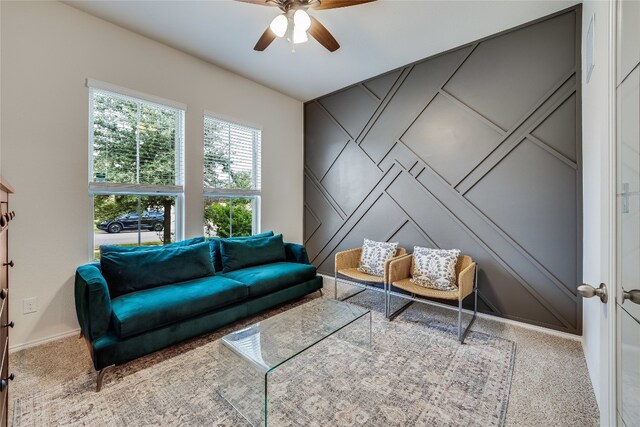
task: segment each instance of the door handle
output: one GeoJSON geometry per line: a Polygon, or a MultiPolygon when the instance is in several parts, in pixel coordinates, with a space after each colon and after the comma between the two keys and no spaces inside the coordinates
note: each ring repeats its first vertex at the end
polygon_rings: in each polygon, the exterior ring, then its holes
{"type": "Polygon", "coordinates": [[[13,381],[15,377],[15,376],[12,372],[9,376],[0,380],[0,392],[4,391],[7,387],[8,385],[8,381],[13,381]]]}
{"type": "Polygon", "coordinates": [[[577,291],[578,289],[578,294],[585,298],[590,298],[595,296],[599,297],[602,303],[607,303],[608,299],[607,289],[605,284],[601,283],[599,287],[595,288],[589,284],[585,284],[578,286],[577,291]]]}
{"type": "Polygon", "coordinates": [[[625,300],[628,300],[636,304],[640,304],[640,290],[636,289],[629,291],[623,291],[623,304],[625,300]]]}

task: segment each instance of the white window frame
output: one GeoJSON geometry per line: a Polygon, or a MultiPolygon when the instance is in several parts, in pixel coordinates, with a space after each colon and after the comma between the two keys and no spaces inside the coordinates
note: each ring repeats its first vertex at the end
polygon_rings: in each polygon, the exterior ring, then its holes
{"type": "MultiPolygon", "coordinates": [[[[254,135],[253,147],[252,176],[255,180],[259,173],[260,179],[260,185],[259,189],[233,189],[204,187],[203,181],[203,214],[206,199],[211,198],[228,198],[233,205],[233,198],[252,198],[252,234],[256,234],[261,232],[261,201],[262,179],[262,142],[262,134],[263,130],[262,126],[241,121],[219,114],[205,110],[203,117],[203,126],[206,119],[211,119],[250,129],[260,133],[260,141],[257,141],[254,135]]],[[[232,214],[232,209],[230,209],[230,233],[233,237],[232,214]]],[[[204,125],[203,128],[203,157],[205,148],[204,143],[204,125]]],[[[205,224],[203,215],[203,230],[205,224]]],[[[205,165],[207,164],[203,164],[203,174],[205,165]]]]}
{"type": "Polygon", "coordinates": [[[89,215],[89,240],[88,251],[90,260],[94,261],[94,196],[99,195],[161,196],[176,197],[175,210],[175,241],[184,240],[184,166],[186,105],[173,101],[92,79],[87,79],[86,84],[88,91],[88,181],[89,215]],[[154,105],[164,109],[173,109],[180,113],[176,125],[176,178],[176,185],[168,185],[122,184],[117,183],[99,182],[94,181],[93,149],[94,145],[93,114],[93,95],[97,92],[136,102],[143,102],[150,105],[154,105]]]}

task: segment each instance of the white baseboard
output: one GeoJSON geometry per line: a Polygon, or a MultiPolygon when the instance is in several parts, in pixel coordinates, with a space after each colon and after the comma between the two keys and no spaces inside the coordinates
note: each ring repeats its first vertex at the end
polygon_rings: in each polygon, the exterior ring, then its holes
{"type": "Polygon", "coordinates": [[[24,343],[14,345],[9,347],[9,353],[11,353],[43,344],[60,339],[75,335],[79,335],[80,331],[80,328],[64,332],[47,337],[38,339],[24,343]]]}
{"type": "MultiPolygon", "coordinates": [[[[582,336],[556,330],[509,319],[478,312],[477,317],[502,323],[555,336],[575,341],[582,341],[582,336]]],[[[425,300],[424,303],[430,305],[436,306],[458,312],[456,308],[446,304],[439,303],[435,301],[425,300]]],[[[333,284],[334,277],[325,274],[317,273],[323,277],[323,285],[328,284],[324,280],[330,280],[329,285],[333,284]]],[[[356,286],[359,285],[355,282],[339,278],[338,277],[338,282],[356,286]]],[[[472,314],[473,312],[467,309],[463,309],[464,313],[472,314]]]]}

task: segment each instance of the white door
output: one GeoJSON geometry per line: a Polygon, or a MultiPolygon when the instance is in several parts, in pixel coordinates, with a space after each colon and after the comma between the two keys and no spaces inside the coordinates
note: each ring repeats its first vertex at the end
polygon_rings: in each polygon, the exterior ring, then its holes
{"type": "Polygon", "coordinates": [[[633,427],[640,426],[640,168],[640,2],[625,0],[618,3],[617,59],[616,88],[617,112],[616,150],[618,154],[616,192],[617,210],[617,288],[615,301],[617,345],[615,351],[617,361],[616,365],[617,417],[619,426],[633,427]]]}
{"type": "Polygon", "coordinates": [[[603,304],[596,298],[585,299],[583,307],[584,332],[583,339],[585,354],[600,409],[602,427],[640,427],[640,307],[639,303],[640,274],[640,0],[588,1],[583,2],[583,127],[583,157],[584,279],[596,286],[601,280],[608,283],[607,293],[587,285],[578,290],[584,296],[602,296],[603,304]]]}

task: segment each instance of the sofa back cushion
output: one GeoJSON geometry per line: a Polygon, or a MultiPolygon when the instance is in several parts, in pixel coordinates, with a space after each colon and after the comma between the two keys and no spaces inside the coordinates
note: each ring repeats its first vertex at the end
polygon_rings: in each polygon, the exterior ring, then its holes
{"type": "Polygon", "coordinates": [[[226,238],[217,238],[219,237],[210,238],[209,241],[211,253],[211,259],[214,266],[216,272],[223,271],[223,266],[220,246],[220,242],[224,240],[228,240],[239,241],[274,236],[273,230],[266,232],[250,236],[246,236],[226,238]]]}
{"type": "Polygon", "coordinates": [[[111,298],[136,291],[213,275],[215,274],[210,257],[209,246],[207,242],[183,246],[164,247],[156,250],[119,252],[106,252],[102,254],[100,262],[102,272],[107,282],[111,298]]]}
{"type": "Polygon", "coordinates": [[[205,240],[204,236],[201,236],[185,240],[163,245],[151,246],[129,246],[107,245],[100,245],[100,251],[101,257],[104,253],[111,252],[133,252],[153,250],[163,249],[175,247],[179,247],[188,246],[204,242],[205,240]]]}
{"type": "Polygon", "coordinates": [[[282,234],[276,236],[241,240],[225,239],[220,242],[220,249],[223,267],[222,271],[225,273],[247,267],[277,262],[285,261],[286,256],[284,246],[282,234]]]}

